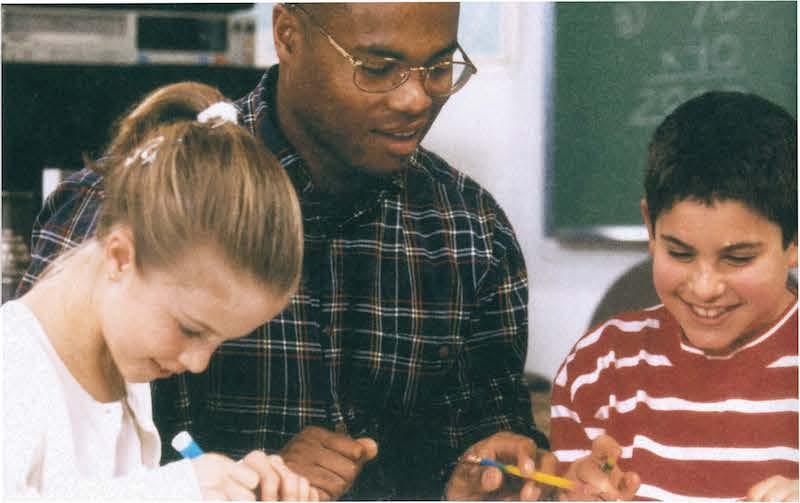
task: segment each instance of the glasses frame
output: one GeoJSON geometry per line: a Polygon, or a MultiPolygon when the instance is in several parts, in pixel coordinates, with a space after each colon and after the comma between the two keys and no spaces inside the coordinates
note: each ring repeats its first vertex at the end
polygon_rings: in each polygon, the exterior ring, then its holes
{"type": "Polygon", "coordinates": [[[462,78],[450,90],[447,94],[432,94],[428,88],[428,79],[430,72],[443,66],[453,66],[454,62],[443,62],[428,66],[408,66],[395,58],[387,57],[378,57],[379,59],[396,64],[401,68],[401,78],[398,82],[388,89],[377,91],[365,89],[358,84],[356,77],[358,68],[366,65],[364,61],[351,54],[340,44],[334,38],[329,32],[312,17],[310,13],[299,5],[293,4],[285,4],[289,9],[301,11],[307,16],[312,25],[322,33],[331,46],[353,66],[353,84],[362,91],[373,94],[387,93],[400,87],[408,81],[412,72],[419,72],[423,78],[423,87],[428,95],[433,99],[445,99],[459,91],[473,75],[477,73],[477,68],[457,41],[456,48],[464,55],[464,62],[457,62],[459,66],[463,64],[468,75],[462,78]]]}

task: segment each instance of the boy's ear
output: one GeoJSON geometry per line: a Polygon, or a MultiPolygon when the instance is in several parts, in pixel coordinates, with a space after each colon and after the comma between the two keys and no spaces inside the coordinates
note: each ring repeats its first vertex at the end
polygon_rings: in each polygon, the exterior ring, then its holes
{"type": "Polygon", "coordinates": [[[118,280],[123,274],[135,271],[135,250],[132,232],[126,227],[116,227],[103,239],[103,248],[105,260],[105,272],[108,278],[113,281],[118,280]]]}
{"type": "Polygon", "coordinates": [[[789,264],[791,268],[798,268],[798,242],[796,238],[795,240],[790,243],[786,252],[790,254],[789,260],[789,264]]]}
{"type": "Polygon", "coordinates": [[[642,216],[643,222],[647,230],[648,236],[648,250],[651,256],[653,255],[654,245],[654,230],[650,219],[647,202],[643,197],[640,201],[640,208],[642,216]]]}

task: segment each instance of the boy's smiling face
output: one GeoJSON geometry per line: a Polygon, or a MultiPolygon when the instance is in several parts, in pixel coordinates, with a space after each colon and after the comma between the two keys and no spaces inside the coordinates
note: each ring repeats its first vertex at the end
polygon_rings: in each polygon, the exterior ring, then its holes
{"type": "Polygon", "coordinates": [[[679,322],[689,343],[709,354],[724,354],[740,346],[775,322],[796,298],[785,286],[789,269],[797,266],[797,243],[793,242],[785,249],[782,244],[782,233],[779,226],[737,201],[716,201],[711,207],[694,200],[683,200],[659,215],[653,232],[644,201],[642,206],[645,223],[650,233],[649,250],[653,258],[653,277],[656,290],[665,306],[679,322]]]}

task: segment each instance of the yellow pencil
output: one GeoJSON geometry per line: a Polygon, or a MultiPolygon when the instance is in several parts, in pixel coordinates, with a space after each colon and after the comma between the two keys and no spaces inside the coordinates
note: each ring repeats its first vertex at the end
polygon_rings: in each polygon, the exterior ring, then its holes
{"type": "Polygon", "coordinates": [[[574,484],[572,480],[541,472],[536,471],[529,475],[523,474],[521,470],[517,466],[504,464],[490,459],[473,457],[469,456],[465,460],[485,466],[492,466],[497,468],[506,473],[522,478],[568,490],[574,490],[574,484]]]}

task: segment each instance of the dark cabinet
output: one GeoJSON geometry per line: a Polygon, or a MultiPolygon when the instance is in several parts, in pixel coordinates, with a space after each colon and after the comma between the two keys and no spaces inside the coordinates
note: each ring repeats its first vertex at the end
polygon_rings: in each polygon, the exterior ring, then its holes
{"type": "Polygon", "coordinates": [[[66,169],[80,169],[84,153],[91,155],[99,153],[106,144],[113,121],[149,92],[160,85],[185,80],[195,80],[217,86],[228,98],[235,99],[249,92],[258,82],[264,70],[247,67],[168,65],[137,65],[125,66],[4,63],[2,69],[2,191],[41,193],[41,172],[44,167],[56,167],[66,169]]]}

